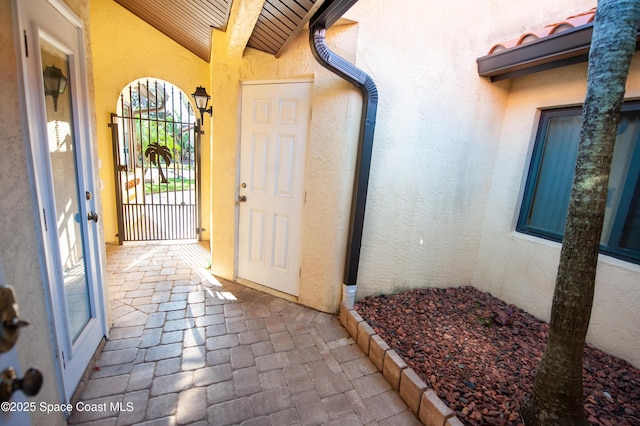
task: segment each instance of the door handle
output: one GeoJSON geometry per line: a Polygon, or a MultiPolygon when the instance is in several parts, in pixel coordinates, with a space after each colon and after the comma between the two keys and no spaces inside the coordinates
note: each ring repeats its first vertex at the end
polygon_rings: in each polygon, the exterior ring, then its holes
{"type": "Polygon", "coordinates": [[[88,216],[88,221],[94,221],[96,224],[98,221],[98,214],[94,212],[89,212],[87,216],[88,216]]]}
{"type": "Polygon", "coordinates": [[[238,198],[238,202],[246,202],[247,199],[246,196],[242,195],[239,195],[238,198]]]}
{"type": "Polygon", "coordinates": [[[18,338],[20,328],[28,325],[29,323],[20,319],[18,312],[18,307],[15,294],[12,287],[0,287],[0,353],[9,351],[14,345],[18,338]]]}
{"type": "Polygon", "coordinates": [[[26,372],[23,378],[18,378],[14,368],[9,367],[0,374],[0,402],[8,402],[12,394],[17,390],[21,390],[26,396],[35,396],[39,391],[43,382],[43,375],[37,368],[29,368],[26,372]]]}
{"type": "MultiPolygon", "coordinates": [[[[29,325],[29,323],[18,318],[18,306],[13,288],[11,287],[0,286],[0,353],[9,351],[15,344],[19,335],[19,328],[29,325]]],[[[42,385],[43,377],[40,371],[34,368],[28,369],[23,378],[18,378],[16,372],[11,366],[3,370],[0,374],[0,402],[4,403],[10,400],[11,396],[16,390],[20,390],[28,396],[33,396],[38,393],[42,385]]]]}

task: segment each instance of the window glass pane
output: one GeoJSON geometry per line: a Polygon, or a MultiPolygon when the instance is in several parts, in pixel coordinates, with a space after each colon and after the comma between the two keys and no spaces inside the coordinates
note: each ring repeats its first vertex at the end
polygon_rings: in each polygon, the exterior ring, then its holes
{"type": "MultiPolygon", "coordinates": [[[[636,173],[636,182],[633,195],[628,213],[625,219],[623,231],[620,236],[619,247],[624,250],[631,250],[640,253],[640,175],[636,173]]],[[[639,169],[636,166],[636,171],[639,169]]]]}
{"type": "MultiPolygon", "coordinates": [[[[562,238],[578,149],[581,118],[579,109],[565,109],[561,110],[543,112],[526,187],[521,213],[518,223],[518,230],[558,241],[562,238]]],[[[640,255],[640,103],[625,105],[616,141],[608,187],[608,196],[601,240],[601,251],[614,256],[639,263],[640,255]]]]}
{"type": "Polygon", "coordinates": [[[43,68],[49,153],[57,222],[59,260],[62,273],[66,303],[67,318],[72,341],[76,341],[94,314],[92,310],[86,271],[83,225],[88,219],[82,217],[80,204],[84,202],[85,194],[80,192],[78,181],[77,157],[75,128],[72,119],[73,115],[70,88],[66,88],[66,79],[71,76],[69,72],[69,56],[49,43],[45,40],[41,40],[41,53],[43,68]],[[47,74],[56,67],[54,91],[48,85],[47,74]],[[64,78],[64,86],[58,83],[64,78]]]}
{"type": "Polygon", "coordinates": [[[640,250],[640,208],[638,183],[640,167],[640,144],[638,140],[640,132],[640,112],[635,111],[624,114],[619,127],[609,183],[609,189],[605,219],[601,243],[615,250],[640,250]]]}
{"type": "Polygon", "coordinates": [[[561,236],[564,229],[578,147],[581,116],[567,116],[553,117],[549,119],[547,131],[536,184],[532,200],[530,213],[527,224],[534,228],[561,236]]]}

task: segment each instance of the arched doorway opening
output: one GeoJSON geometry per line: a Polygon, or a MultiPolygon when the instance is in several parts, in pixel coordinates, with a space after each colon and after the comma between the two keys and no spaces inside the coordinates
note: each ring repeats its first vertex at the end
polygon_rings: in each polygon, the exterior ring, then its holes
{"type": "Polygon", "coordinates": [[[132,82],[123,89],[118,99],[116,113],[112,113],[111,120],[118,223],[118,236],[120,245],[125,241],[136,241],[200,239],[199,207],[200,203],[199,155],[200,135],[191,101],[183,91],[170,83],[158,79],[144,78],[132,82]]]}

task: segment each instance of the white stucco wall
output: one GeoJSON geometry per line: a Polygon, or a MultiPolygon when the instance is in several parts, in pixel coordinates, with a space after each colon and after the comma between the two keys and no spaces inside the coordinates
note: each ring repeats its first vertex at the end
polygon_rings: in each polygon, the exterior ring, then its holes
{"type": "MultiPolygon", "coordinates": [[[[371,75],[378,86],[380,97],[357,297],[419,287],[473,285],[548,320],[559,254],[559,245],[513,232],[537,122],[538,108],[582,103],[586,86],[586,63],[504,82],[492,83],[477,75],[476,58],[485,55],[493,44],[518,37],[523,33],[595,7],[595,1],[574,0],[560,4],[552,1],[508,5],[503,2],[482,3],[466,1],[456,3],[456,13],[451,13],[451,4],[406,2],[391,10],[380,0],[362,0],[345,16],[361,23],[356,64],[371,75]]],[[[601,255],[593,314],[587,340],[609,352],[640,365],[640,293],[636,289],[640,281],[639,266],[601,255]]],[[[637,97],[640,93],[640,74],[635,60],[626,97],[637,97]]]]}
{"type": "Polygon", "coordinates": [[[380,101],[377,119],[357,297],[425,286],[455,286],[468,283],[475,261],[482,220],[480,205],[484,205],[488,191],[498,130],[495,125],[501,121],[504,96],[477,77],[475,59],[485,51],[491,22],[476,17],[486,15],[486,5],[470,1],[458,6],[458,12],[451,14],[450,5],[443,3],[406,2],[391,9],[384,1],[369,0],[359,2],[346,16],[360,22],[359,47],[356,64],[372,76],[378,87],[380,101]],[[474,27],[472,38],[458,29],[474,27]]]}
{"type": "MultiPolygon", "coordinates": [[[[586,91],[587,63],[532,75],[513,80],[508,100],[489,200],[487,206],[478,258],[472,281],[473,285],[523,309],[544,320],[549,321],[552,300],[561,244],[518,233],[515,229],[532,149],[536,134],[540,109],[544,108],[582,104],[586,91]]],[[[636,366],[640,365],[640,291],[640,266],[606,256],[600,255],[592,314],[587,341],[611,354],[624,358],[636,366]]],[[[626,98],[637,98],[640,94],[640,55],[636,53],[627,87],[626,98]]]]}
{"type": "Polygon", "coordinates": [[[360,22],[359,47],[356,64],[371,75],[378,86],[380,97],[357,297],[425,286],[455,286],[469,284],[475,265],[507,98],[510,82],[491,83],[477,75],[476,58],[486,55],[492,44],[515,37],[532,28],[538,28],[554,20],[593,7],[592,1],[570,1],[559,6],[550,1],[513,5],[497,2],[458,1],[452,14],[452,4],[439,2],[405,2],[391,9],[383,0],[362,0],[345,16],[360,22]]]}

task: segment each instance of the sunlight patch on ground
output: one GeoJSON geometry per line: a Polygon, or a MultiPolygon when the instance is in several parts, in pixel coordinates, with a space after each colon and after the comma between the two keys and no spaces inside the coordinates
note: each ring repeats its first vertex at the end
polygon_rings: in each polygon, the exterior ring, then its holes
{"type": "MultiPolygon", "coordinates": [[[[127,266],[123,268],[123,272],[127,272],[133,268],[144,264],[143,262],[153,258],[156,254],[158,252],[161,250],[160,247],[155,247],[148,251],[149,252],[142,253],[134,260],[127,266]]],[[[155,262],[154,260],[154,264],[156,264],[155,262]]]]}
{"type": "Polygon", "coordinates": [[[191,242],[192,243],[177,243],[171,247],[177,254],[190,264],[192,268],[201,278],[203,282],[218,287],[222,287],[222,285],[211,273],[209,269],[211,263],[210,254],[206,249],[199,244],[191,242]]]}
{"type": "MultiPolygon", "coordinates": [[[[209,288],[205,288],[207,295],[211,297],[216,299],[234,301],[238,299],[231,292],[225,291],[214,290],[209,288]]],[[[215,281],[215,277],[212,276],[212,277],[215,281]]],[[[221,286],[222,285],[218,283],[218,285],[220,285],[221,286]]]]}
{"type": "Polygon", "coordinates": [[[207,268],[203,268],[201,267],[199,268],[194,268],[195,272],[203,279],[203,282],[205,282],[211,285],[218,287],[222,287],[222,285],[210,272],[207,268]]]}

